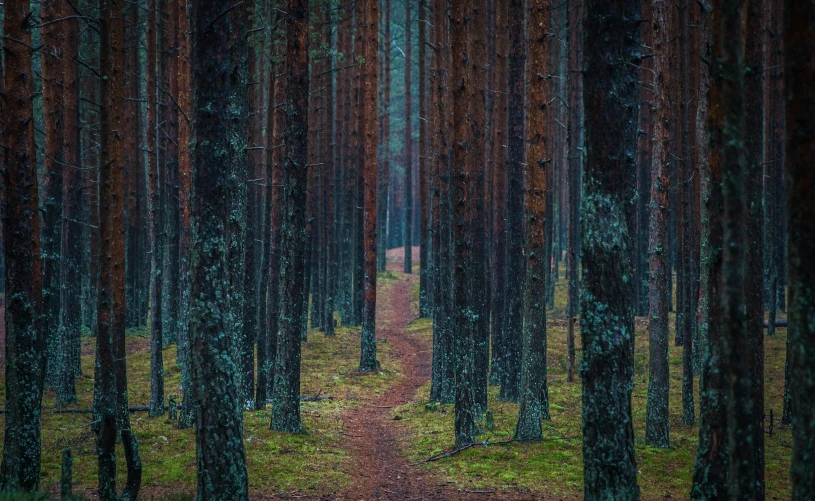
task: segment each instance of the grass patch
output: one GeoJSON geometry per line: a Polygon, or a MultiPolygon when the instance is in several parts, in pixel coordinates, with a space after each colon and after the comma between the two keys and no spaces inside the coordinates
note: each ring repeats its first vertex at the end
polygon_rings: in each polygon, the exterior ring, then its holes
{"type": "MultiPolygon", "coordinates": [[[[498,388],[490,387],[489,402],[495,427],[479,436],[479,440],[490,445],[468,449],[454,456],[422,465],[445,480],[467,489],[479,489],[537,491],[557,498],[582,499],[583,487],[581,401],[582,389],[578,373],[573,384],[566,381],[566,343],[567,325],[565,315],[567,287],[563,273],[555,288],[555,308],[548,311],[548,371],[551,420],[544,422],[544,442],[536,444],[495,444],[513,437],[519,406],[497,400],[498,388]]],[[[632,403],[639,482],[643,499],[688,499],[698,440],[697,426],[683,426],[681,414],[682,348],[673,346],[673,330],[670,334],[670,385],[671,450],[649,448],[644,442],[649,350],[647,322],[638,318],[635,345],[635,376],[632,403]]],[[[424,385],[410,404],[393,410],[408,426],[410,432],[401,447],[411,461],[416,462],[454,448],[454,410],[452,405],[428,404],[429,385],[424,385]]],[[[772,437],[765,435],[767,499],[788,499],[790,495],[789,472],[792,440],[790,430],[776,427],[772,437]]],[[[767,415],[773,410],[777,423],[782,411],[786,330],[780,328],[776,337],[766,339],[765,394],[767,415]]],[[[432,323],[420,319],[407,328],[431,340],[432,323]]],[[[699,379],[695,383],[697,421],[699,412],[698,393],[699,379]]],[[[580,341],[579,327],[576,336],[579,366],[580,341]]]]}
{"type": "MultiPolygon", "coordinates": [[[[333,399],[302,403],[301,413],[308,435],[281,434],[270,430],[270,405],[263,411],[244,412],[244,435],[251,493],[303,492],[317,494],[336,492],[348,484],[350,464],[341,416],[344,411],[359,405],[368,396],[384,392],[401,378],[399,366],[391,355],[391,345],[378,342],[378,357],[382,365],[378,375],[361,375],[357,373],[360,337],[359,328],[337,327],[335,338],[327,338],[317,331],[311,331],[303,347],[301,394],[306,395],[331,395],[333,399]]],[[[194,429],[181,430],[165,417],[149,418],[146,412],[131,414],[132,427],[139,441],[143,466],[142,499],[189,499],[196,486],[194,429]]],[[[46,390],[43,401],[42,440],[42,488],[53,494],[58,493],[62,448],[72,446],[74,460],[74,493],[92,497],[97,487],[97,464],[94,435],[90,430],[91,414],[57,414],[47,411],[55,406],[55,393],[46,390]]],[[[129,399],[131,405],[145,405],[149,402],[150,384],[150,362],[149,341],[145,330],[129,330],[127,335],[129,399]]],[[[93,382],[94,338],[83,338],[82,375],[77,381],[78,408],[88,408],[92,406],[93,382]]],[[[174,345],[164,348],[165,393],[179,399],[180,369],[176,364],[176,351],[174,345]]],[[[118,486],[124,485],[125,469],[121,447],[119,445],[118,486]]],[[[4,399],[5,385],[0,373],[0,394],[4,399]]]]}

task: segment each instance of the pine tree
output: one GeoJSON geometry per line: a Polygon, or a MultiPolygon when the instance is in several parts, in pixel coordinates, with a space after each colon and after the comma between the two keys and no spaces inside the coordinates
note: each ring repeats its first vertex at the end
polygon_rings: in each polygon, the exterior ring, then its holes
{"type": "Polygon", "coordinates": [[[530,37],[530,50],[528,68],[530,79],[527,89],[529,125],[530,137],[527,143],[527,156],[526,175],[528,190],[526,198],[527,237],[526,244],[527,273],[524,295],[525,306],[521,379],[520,409],[514,438],[526,442],[543,440],[541,419],[549,419],[548,388],[547,375],[546,286],[549,279],[549,262],[545,248],[546,236],[547,182],[552,163],[551,157],[547,159],[546,142],[548,138],[547,118],[550,80],[548,76],[550,8],[548,0],[534,0],[531,5],[529,21],[530,37]]]}
{"type": "Polygon", "coordinates": [[[815,78],[815,66],[812,59],[815,43],[811,28],[815,18],[815,5],[811,2],[785,0],[783,25],[785,54],[784,70],[786,99],[784,108],[786,129],[785,158],[786,162],[789,282],[789,323],[788,332],[790,359],[789,364],[792,413],[793,440],[791,474],[792,500],[807,500],[815,491],[815,437],[812,433],[813,414],[815,394],[815,326],[812,321],[815,311],[815,264],[811,258],[815,249],[815,243],[811,237],[815,232],[815,182],[812,164],[815,147],[815,123],[811,111],[815,105],[813,82],[815,78]]]}
{"type": "Polygon", "coordinates": [[[650,350],[649,365],[648,396],[646,412],[646,443],[651,446],[665,448],[670,447],[669,434],[670,428],[669,411],[668,310],[671,292],[668,288],[667,237],[668,229],[668,191],[670,184],[669,177],[671,129],[672,124],[670,120],[671,103],[668,85],[668,51],[671,34],[669,28],[672,8],[669,2],[662,0],[654,0],[651,9],[655,57],[653,62],[654,80],[652,88],[654,123],[651,180],[649,242],[649,271],[650,281],[649,342],[650,350]]]}
{"type": "Polygon", "coordinates": [[[635,121],[638,90],[639,18],[641,2],[634,0],[586,0],[583,24],[585,127],[585,162],[581,233],[582,252],[581,329],[583,357],[580,371],[583,379],[584,494],[587,499],[639,499],[631,406],[633,371],[634,312],[632,274],[628,257],[631,243],[629,234],[628,171],[635,139],[627,134],[626,125],[635,121]]]}
{"type": "Polygon", "coordinates": [[[197,496],[199,500],[248,500],[248,484],[245,453],[242,436],[243,424],[236,379],[236,364],[233,358],[233,324],[231,303],[224,301],[230,287],[229,264],[231,174],[230,158],[233,154],[229,132],[229,114],[230,98],[235,90],[231,80],[232,62],[229,47],[231,34],[245,28],[245,9],[234,9],[244,16],[224,15],[222,2],[208,0],[193,0],[191,6],[192,58],[192,114],[194,118],[192,161],[192,211],[190,320],[191,374],[195,389],[195,423],[197,450],[197,496]]]}
{"type": "Polygon", "coordinates": [[[4,3],[3,22],[5,66],[4,134],[3,198],[4,202],[3,236],[5,259],[6,409],[14,411],[6,414],[2,465],[0,469],[0,491],[37,491],[40,482],[41,442],[40,410],[43,387],[45,341],[40,320],[43,305],[38,198],[37,163],[35,157],[32,58],[29,1],[8,0],[4,3]]]}

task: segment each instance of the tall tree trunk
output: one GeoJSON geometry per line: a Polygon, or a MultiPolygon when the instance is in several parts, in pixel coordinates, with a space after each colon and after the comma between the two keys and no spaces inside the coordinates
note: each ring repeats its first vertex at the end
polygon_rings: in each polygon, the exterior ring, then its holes
{"type": "MultiPolygon", "coordinates": [[[[576,357],[575,342],[575,326],[579,309],[579,281],[580,189],[583,153],[582,138],[582,42],[582,34],[583,0],[570,0],[569,5],[569,23],[568,86],[569,116],[567,137],[568,147],[568,204],[569,222],[567,240],[567,279],[568,283],[567,298],[567,314],[568,318],[567,337],[567,381],[574,381],[576,357]]],[[[496,247],[496,252],[500,251],[500,247],[496,247]]]]}
{"type": "Polygon", "coordinates": [[[763,78],[764,70],[764,6],[762,1],[750,0],[745,4],[744,89],[744,101],[746,121],[745,133],[745,196],[747,205],[745,243],[745,278],[744,287],[747,343],[746,354],[752,386],[751,442],[754,455],[751,461],[755,483],[755,499],[763,500],[765,495],[764,412],[764,233],[763,178],[763,126],[764,106],[763,78]]]}
{"type": "Polygon", "coordinates": [[[815,3],[786,0],[784,4],[785,90],[786,135],[785,154],[786,162],[789,282],[789,325],[788,332],[790,360],[789,364],[792,411],[793,440],[791,478],[793,500],[808,499],[815,490],[815,436],[812,431],[815,396],[815,327],[812,320],[815,315],[815,264],[812,259],[815,247],[812,237],[815,232],[815,176],[812,167],[815,156],[815,122],[811,112],[815,103],[813,84],[815,80],[815,65],[811,57],[815,49],[815,39],[810,28],[815,22],[815,3]]]}
{"type": "Polygon", "coordinates": [[[744,184],[746,180],[745,157],[744,45],[742,31],[742,2],[737,0],[721,0],[719,22],[721,50],[718,60],[722,81],[722,105],[724,116],[721,149],[724,241],[722,260],[721,311],[724,376],[726,392],[729,467],[728,486],[731,499],[755,499],[757,471],[755,459],[753,395],[753,383],[749,361],[750,337],[747,332],[745,301],[745,232],[747,210],[744,184]]]}
{"type": "Polygon", "coordinates": [[[362,226],[364,255],[362,260],[363,270],[362,292],[364,297],[362,313],[362,331],[361,340],[360,371],[377,371],[375,323],[376,303],[376,218],[377,211],[376,184],[377,109],[376,105],[377,79],[377,48],[379,20],[379,0],[366,0],[364,14],[361,26],[364,38],[364,74],[360,90],[360,96],[365,125],[361,147],[363,179],[363,209],[362,226]]]}
{"type": "Polygon", "coordinates": [[[426,74],[427,58],[426,53],[427,39],[426,0],[419,0],[418,7],[418,49],[419,67],[418,71],[419,125],[419,192],[420,214],[420,279],[419,306],[420,316],[424,318],[430,318],[430,282],[429,263],[430,251],[429,202],[429,184],[427,135],[428,127],[427,78],[426,74]]]}
{"type": "Polygon", "coordinates": [[[526,58],[525,9],[523,0],[509,0],[508,12],[509,30],[508,74],[507,182],[506,223],[507,227],[506,248],[504,323],[502,337],[504,378],[501,384],[500,399],[518,403],[520,395],[521,352],[523,321],[523,286],[525,278],[524,233],[524,172],[525,152],[524,144],[526,131],[525,124],[525,65],[526,58]]]}
{"type": "Polygon", "coordinates": [[[447,14],[449,2],[445,0],[438,0],[434,3],[435,75],[436,131],[435,136],[437,191],[438,192],[436,234],[433,239],[438,241],[434,246],[437,265],[436,302],[433,323],[433,363],[430,397],[431,402],[452,403],[454,399],[454,354],[452,341],[453,327],[451,319],[452,315],[452,294],[451,223],[452,218],[450,188],[450,147],[448,141],[448,134],[451,124],[449,118],[449,100],[447,84],[449,64],[447,14]]]}
{"type": "Polygon", "coordinates": [[[471,252],[470,274],[471,308],[475,315],[472,321],[474,357],[474,366],[473,389],[477,414],[481,415],[487,410],[489,358],[489,308],[487,292],[486,262],[489,258],[486,246],[486,208],[485,193],[486,159],[485,138],[488,132],[486,128],[486,49],[485,42],[488,11],[486,0],[473,0],[470,15],[470,40],[469,75],[470,137],[469,146],[470,180],[472,187],[468,196],[470,200],[472,215],[469,225],[471,252]]]}
{"type": "Polygon", "coordinates": [[[583,351],[581,373],[583,381],[584,491],[586,499],[639,499],[632,419],[631,404],[634,362],[633,358],[634,320],[631,268],[628,259],[630,241],[628,223],[628,172],[630,160],[626,154],[635,148],[635,138],[626,134],[626,124],[634,122],[639,81],[636,67],[630,64],[632,53],[638,53],[640,37],[638,19],[641,12],[641,2],[637,0],[586,0],[583,31],[586,164],[584,174],[584,195],[582,201],[582,273],[584,284],[581,294],[581,332],[583,351]],[[617,89],[614,93],[607,93],[608,88],[617,89]]]}
{"type": "Polygon", "coordinates": [[[191,373],[190,336],[189,330],[190,314],[190,269],[191,223],[192,162],[190,143],[193,123],[189,120],[192,115],[191,80],[191,39],[189,2],[181,1],[178,11],[178,80],[179,84],[178,105],[181,116],[179,120],[179,179],[180,233],[179,237],[180,253],[179,287],[181,288],[178,339],[178,356],[181,366],[181,391],[184,397],[184,401],[178,421],[179,428],[191,427],[195,411],[189,404],[194,402],[191,373]]]}
{"type": "Polygon", "coordinates": [[[279,293],[279,324],[274,383],[274,399],[271,426],[273,430],[291,433],[300,433],[304,431],[300,418],[300,348],[305,315],[304,286],[306,206],[308,177],[307,162],[308,140],[308,51],[307,39],[308,25],[307,0],[290,0],[287,9],[287,92],[286,116],[283,140],[286,145],[286,152],[283,165],[283,194],[281,258],[279,293]]]}
{"type": "Polygon", "coordinates": [[[671,132],[671,98],[668,85],[668,68],[669,48],[671,41],[670,20],[673,9],[668,0],[653,0],[651,9],[654,53],[653,63],[654,79],[652,87],[654,124],[653,131],[654,150],[652,154],[649,239],[649,290],[650,296],[649,327],[649,374],[646,415],[646,444],[655,447],[670,448],[669,392],[668,307],[671,292],[668,288],[668,276],[669,270],[667,261],[668,201],[671,132]]]}
{"type": "MultiPolygon", "coordinates": [[[[192,213],[190,322],[191,374],[195,387],[195,407],[197,494],[198,500],[248,500],[248,482],[243,437],[243,423],[236,381],[236,364],[233,358],[233,338],[224,334],[233,332],[232,303],[220,299],[227,295],[230,287],[229,264],[230,221],[231,164],[234,151],[230,139],[230,98],[239,90],[234,88],[231,76],[233,68],[229,46],[233,32],[245,32],[245,17],[223,15],[223,3],[209,0],[192,0],[191,7],[192,58],[192,108],[194,119],[192,162],[192,213]]],[[[238,12],[245,16],[245,9],[238,12]]]]}
{"type": "Polygon", "coordinates": [[[528,70],[530,77],[527,91],[530,138],[526,145],[527,153],[526,177],[528,186],[526,202],[527,236],[526,245],[527,273],[525,287],[525,295],[521,392],[519,414],[514,437],[523,442],[539,441],[543,438],[541,420],[549,418],[547,371],[546,288],[549,272],[549,264],[545,247],[546,237],[547,182],[552,163],[551,157],[547,158],[545,139],[549,133],[547,118],[549,95],[548,62],[550,53],[549,46],[550,7],[548,0],[533,0],[530,11],[529,24],[530,49],[528,70]]]}
{"type": "Polygon", "coordinates": [[[124,445],[127,468],[127,478],[122,498],[135,501],[141,484],[141,463],[138,451],[138,443],[130,428],[128,408],[125,342],[125,218],[124,137],[119,131],[123,128],[125,56],[124,44],[125,12],[122,3],[116,0],[102,0],[100,8],[100,73],[106,77],[101,81],[100,102],[100,168],[99,189],[100,205],[106,208],[100,211],[99,221],[100,243],[99,264],[97,352],[95,388],[100,426],[98,433],[99,493],[101,499],[116,499],[116,473],[115,442],[118,432],[124,445]]]}
{"type": "Polygon", "coordinates": [[[468,152],[471,139],[468,120],[470,111],[468,95],[470,52],[468,41],[468,24],[472,7],[477,0],[451,2],[450,7],[450,48],[452,56],[450,85],[453,102],[453,168],[455,173],[454,184],[454,218],[453,237],[454,259],[453,283],[454,305],[455,401],[455,444],[457,448],[473,444],[476,436],[476,413],[474,395],[474,327],[472,319],[473,295],[470,289],[472,272],[471,231],[473,220],[473,202],[470,196],[475,166],[468,152]]]}
{"type": "Polygon", "coordinates": [[[708,249],[706,278],[707,289],[702,311],[707,310],[704,335],[699,337],[704,350],[700,388],[700,414],[699,441],[691,494],[692,500],[715,499],[727,498],[728,455],[727,446],[727,398],[723,373],[722,332],[721,318],[723,314],[720,301],[722,273],[722,250],[724,239],[724,230],[722,220],[724,205],[722,190],[722,150],[724,117],[722,72],[720,66],[722,38],[720,0],[705,3],[703,16],[710,15],[711,37],[707,47],[703,49],[706,54],[710,54],[709,83],[707,122],[705,128],[707,139],[709,182],[706,211],[708,235],[703,247],[708,249]]]}
{"type": "Polygon", "coordinates": [[[412,265],[413,199],[413,172],[412,113],[411,96],[412,88],[411,75],[412,65],[411,56],[412,52],[411,39],[412,32],[411,25],[411,0],[404,1],[405,9],[404,91],[405,101],[405,128],[403,157],[405,174],[404,195],[405,207],[404,214],[404,273],[412,274],[412,265]]]}
{"type": "Polygon", "coordinates": [[[79,20],[73,19],[67,21],[65,50],[63,54],[65,67],[63,80],[64,124],[64,144],[63,148],[64,162],[67,167],[64,171],[62,200],[63,208],[61,260],[60,265],[61,299],[58,347],[57,406],[66,405],[76,402],[76,394],[72,345],[80,339],[81,331],[81,294],[82,230],[80,223],[82,216],[82,178],[80,169],[79,90],[78,65],[79,20]]]}
{"type": "MultiPolygon", "coordinates": [[[[382,146],[382,155],[379,182],[378,200],[384,201],[388,200],[390,180],[391,157],[390,150],[391,70],[391,4],[390,0],[384,0],[383,23],[383,69],[382,102],[383,115],[381,119],[382,135],[380,139],[382,146]]],[[[387,203],[379,203],[378,208],[378,226],[377,267],[378,271],[385,271],[387,259],[387,232],[388,208],[387,203]]]]}
{"type": "Polygon", "coordinates": [[[267,342],[267,377],[268,393],[273,396],[280,322],[280,293],[283,202],[283,164],[286,150],[283,141],[286,116],[286,81],[285,74],[286,64],[280,54],[285,37],[285,32],[282,28],[280,33],[275,34],[276,39],[273,43],[275,58],[272,87],[273,108],[268,112],[273,114],[271,134],[271,180],[266,182],[271,182],[270,233],[269,267],[266,323],[269,338],[267,342]]]}
{"type": "Polygon", "coordinates": [[[64,166],[64,111],[63,93],[65,60],[63,52],[65,48],[65,22],[60,20],[66,16],[67,5],[58,0],[45,0],[41,6],[41,17],[44,25],[41,31],[43,50],[41,70],[42,74],[42,103],[45,132],[45,154],[43,160],[43,196],[41,230],[43,297],[43,309],[41,323],[46,342],[47,357],[45,378],[48,388],[56,385],[58,339],[56,335],[58,331],[60,303],[60,258],[63,211],[62,199],[64,166]]]}
{"type": "Polygon", "coordinates": [[[158,162],[157,119],[157,61],[156,32],[157,0],[148,0],[147,25],[147,73],[146,77],[147,105],[146,121],[147,125],[147,144],[150,226],[149,230],[151,255],[150,310],[151,354],[151,374],[150,417],[164,415],[164,390],[163,357],[162,348],[164,343],[163,334],[163,268],[161,244],[161,193],[162,189],[158,162]]]}
{"type": "Polygon", "coordinates": [[[38,187],[34,132],[32,56],[29,1],[5,0],[3,26],[5,63],[4,138],[3,194],[4,206],[3,230],[5,273],[5,351],[6,413],[2,465],[0,469],[0,491],[35,491],[39,489],[41,457],[41,438],[40,411],[43,387],[45,341],[40,321],[43,304],[43,281],[40,254],[40,233],[38,211],[38,187]]]}
{"type": "Polygon", "coordinates": [[[506,350],[503,342],[504,324],[506,261],[506,228],[507,170],[508,118],[507,97],[508,27],[507,23],[508,3],[500,0],[495,3],[495,79],[494,87],[495,101],[493,124],[493,175],[492,179],[493,191],[493,231],[492,276],[493,286],[491,310],[491,365],[490,382],[494,385],[501,384],[505,376],[504,363],[506,350]]]}

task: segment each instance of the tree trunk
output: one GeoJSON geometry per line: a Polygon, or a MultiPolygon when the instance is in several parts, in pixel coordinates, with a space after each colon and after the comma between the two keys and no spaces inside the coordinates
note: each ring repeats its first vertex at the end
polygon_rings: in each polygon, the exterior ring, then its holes
{"type": "Polygon", "coordinates": [[[487,410],[489,357],[489,308],[487,293],[486,262],[489,258],[486,246],[487,235],[485,226],[486,216],[485,187],[486,165],[485,137],[487,133],[486,124],[486,48],[485,43],[487,18],[488,14],[486,0],[473,0],[470,15],[469,87],[470,127],[469,155],[471,188],[468,197],[470,201],[472,214],[469,225],[471,261],[469,265],[471,300],[471,310],[476,313],[472,323],[473,334],[474,362],[473,390],[477,414],[481,415],[487,410]]]}
{"type": "Polygon", "coordinates": [[[455,400],[455,447],[459,448],[475,443],[476,427],[476,415],[474,395],[474,344],[472,314],[471,267],[473,257],[471,253],[471,228],[473,221],[472,201],[470,197],[471,183],[475,168],[469,156],[470,132],[468,120],[469,111],[468,88],[469,81],[468,68],[469,64],[468,23],[470,19],[470,9],[477,0],[451,2],[450,7],[450,50],[452,55],[450,85],[453,102],[453,130],[454,206],[453,246],[454,252],[453,283],[454,305],[455,400]]]}
{"type": "Polygon", "coordinates": [[[420,278],[419,307],[420,317],[429,318],[431,309],[429,288],[430,284],[429,264],[430,248],[429,212],[428,197],[429,184],[427,134],[428,128],[427,84],[426,67],[427,63],[426,48],[427,43],[426,10],[426,0],[419,0],[418,7],[418,49],[419,67],[418,71],[419,125],[419,192],[420,214],[420,278]]]}
{"type": "Polygon", "coordinates": [[[526,131],[525,124],[525,78],[526,44],[524,24],[525,10],[523,0],[509,0],[508,12],[509,30],[508,73],[508,117],[507,156],[506,249],[504,322],[502,337],[504,378],[501,383],[500,399],[512,402],[519,402],[523,317],[523,290],[526,260],[523,252],[524,238],[524,175],[525,150],[524,143],[526,131]]]}
{"type": "Polygon", "coordinates": [[[637,68],[628,64],[633,54],[639,53],[640,32],[638,21],[642,4],[637,0],[586,0],[583,31],[586,164],[584,174],[584,193],[582,201],[582,273],[584,284],[581,294],[581,332],[583,351],[581,373],[583,381],[584,491],[586,499],[639,499],[631,407],[634,361],[633,288],[630,263],[627,258],[631,244],[628,225],[627,170],[632,159],[627,153],[634,150],[635,138],[626,134],[626,124],[634,122],[639,82],[637,68]],[[607,93],[608,88],[617,89],[614,93],[607,93]]]}
{"type": "Polygon", "coordinates": [[[180,234],[179,238],[180,252],[180,323],[178,331],[178,356],[181,366],[181,390],[186,405],[182,405],[178,422],[179,428],[191,427],[195,412],[190,406],[195,400],[191,376],[190,335],[189,330],[190,292],[191,201],[192,165],[191,150],[190,146],[191,130],[192,103],[190,91],[191,87],[191,46],[190,15],[188,2],[181,2],[178,11],[178,78],[179,84],[178,105],[181,116],[179,120],[179,180],[180,234]]]}
{"type": "Polygon", "coordinates": [[[454,354],[452,342],[452,294],[451,223],[452,217],[450,189],[450,149],[448,141],[448,134],[450,130],[448,89],[447,85],[449,64],[447,14],[449,2],[445,0],[437,0],[434,4],[435,74],[436,131],[435,140],[435,147],[437,158],[436,170],[438,198],[438,213],[434,248],[437,254],[436,310],[433,321],[433,363],[430,397],[431,402],[452,403],[454,399],[454,354]]]}
{"type": "Polygon", "coordinates": [[[43,308],[41,324],[46,341],[47,358],[45,378],[47,387],[55,387],[58,361],[57,351],[60,302],[60,259],[63,206],[62,202],[64,166],[64,103],[63,99],[64,71],[66,64],[63,52],[65,48],[65,22],[58,21],[65,16],[66,6],[62,1],[46,0],[41,5],[41,15],[44,25],[41,31],[43,50],[41,69],[42,75],[42,108],[45,130],[45,154],[43,160],[43,196],[41,230],[43,297],[43,308]]]}
{"type": "Polygon", "coordinates": [[[148,0],[147,25],[147,73],[146,78],[147,100],[147,112],[146,116],[147,130],[148,171],[150,206],[150,244],[152,265],[150,291],[151,374],[150,417],[163,415],[164,407],[163,344],[163,267],[161,245],[161,194],[162,188],[159,178],[157,143],[157,85],[156,60],[157,56],[156,39],[156,0],[148,0]]]}
{"type": "Polygon", "coordinates": [[[77,62],[79,37],[79,20],[73,19],[67,21],[65,50],[63,54],[65,67],[63,80],[64,124],[64,144],[63,148],[64,162],[69,167],[64,170],[62,199],[63,209],[60,273],[61,288],[58,356],[57,405],[67,405],[76,402],[76,394],[72,346],[79,341],[81,333],[81,296],[82,230],[80,223],[82,216],[82,177],[80,169],[79,88],[78,66],[77,62]]]}
{"type": "Polygon", "coordinates": [[[673,9],[668,0],[653,0],[651,9],[654,53],[653,63],[654,79],[652,87],[653,105],[653,140],[654,150],[652,154],[649,239],[649,291],[650,295],[649,328],[650,357],[646,415],[646,444],[653,447],[670,448],[669,396],[668,307],[671,292],[668,288],[667,237],[668,229],[668,201],[671,128],[671,102],[668,84],[668,52],[671,41],[670,20],[673,9]]]}
{"type": "MultiPolygon", "coordinates": [[[[573,382],[576,358],[574,341],[575,337],[574,328],[579,310],[579,281],[580,189],[583,153],[582,138],[582,46],[581,42],[582,34],[583,0],[572,0],[569,4],[569,59],[568,63],[569,109],[569,116],[567,138],[569,154],[568,179],[568,201],[569,223],[567,239],[567,279],[568,283],[567,298],[567,315],[569,319],[567,337],[567,381],[573,382]]],[[[496,252],[500,252],[500,247],[496,247],[496,252]]]]}
{"type": "Polygon", "coordinates": [[[727,448],[727,399],[723,374],[722,331],[721,319],[723,314],[720,301],[722,273],[722,250],[724,239],[722,220],[724,205],[722,190],[722,159],[721,154],[724,119],[722,74],[719,65],[722,38],[721,27],[721,13],[717,4],[718,0],[705,4],[703,16],[710,15],[711,36],[708,46],[703,48],[704,54],[710,54],[709,85],[707,122],[705,128],[707,139],[709,182],[706,212],[708,231],[707,242],[703,242],[703,247],[708,249],[706,278],[707,288],[702,311],[707,310],[705,321],[705,334],[699,337],[704,350],[700,388],[700,413],[699,442],[691,495],[692,500],[721,499],[727,498],[728,453],[727,448]]]}
{"type": "Polygon", "coordinates": [[[5,347],[6,415],[2,464],[0,468],[0,491],[35,491],[39,489],[41,459],[40,410],[43,386],[45,340],[40,322],[43,304],[38,207],[38,188],[34,133],[32,56],[29,1],[5,0],[3,26],[5,63],[4,138],[3,199],[5,203],[3,225],[5,272],[5,347]]]}
{"type": "Polygon", "coordinates": [[[376,104],[377,80],[377,47],[379,19],[379,0],[366,0],[362,27],[364,40],[364,73],[360,90],[360,98],[365,101],[360,103],[364,116],[364,127],[361,147],[363,179],[363,209],[362,226],[364,254],[362,262],[363,268],[363,278],[362,285],[363,297],[361,347],[359,370],[367,372],[377,371],[379,364],[376,358],[376,336],[375,329],[376,295],[376,212],[377,203],[376,192],[377,156],[376,152],[377,140],[377,108],[376,104]]]}
{"type": "Polygon", "coordinates": [[[195,387],[196,411],[195,421],[197,452],[197,495],[199,500],[248,500],[248,484],[243,435],[243,422],[237,390],[233,338],[224,334],[233,332],[232,303],[222,300],[229,292],[230,192],[233,185],[230,164],[235,153],[230,141],[230,99],[239,89],[234,88],[231,78],[233,68],[229,46],[232,32],[245,32],[245,9],[235,9],[243,16],[223,15],[223,4],[208,0],[195,0],[191,3],[192,45],[192,111],[195,118],[192,157],[192,210],[190,332],[192,379],[195,387]]]}
{"type": "Polygon", "coordinates": [[[411,42],[411,0],[405,0],[405,30],[404,73],[405,119],[405,124],[403,152],[405,178],[404,191],[405,208],[404,213],[404,272],[408,274],[412,273],[412,248],[413,216],[413,156],[412,131],[411,78],[411,55],[412,51],[411,42]]]}
{"type": "Polygon", "coordinates": [[[530,137],[527,143],[527,155],[526,176],[528,187],[526,202],[527,236],[526,247],[527,271],[525,291],[522,374],[519,414],[514,437],[522,442],[539,441],[543,439],[541,419],[549,419],[547,370],[546,292],[549,270],[545,242],[548,177],[552,162],[547,156],[545,137],[550,133],[547,127],[547,116],[549,96],[549,80],[543,75],[548,75],[550,9],[548,0],[532,0],[529,20],[530,40],[528,98],[528,112],[530,137]]]}
{"type": "Polygon", "coordinates": [[[815,122],[811,112],[815,103],[813,88],[815,68],[812,58],[815,45],[810,26],[815,22],[815,5],[811,2],[798,2],[788,0],[784,1],[785,93],[786,144],[785,151],[786,164],[789,283],[789,321],[788,336],[791,356],[789,365],[792,406],[793,443],[791,472],[792,500],[802,500],[810,497],[815,489],[815,436],[812,432],[813,414],[815,407],[815,327],[812,320],[815,315],[815,264],[811,258],[815,249],[812,237],[815,232],[815,175],[812,170],[815,148],[815,122]]]}
{"type": "Polygon", "coordinates": [[[504,322],[506,265],[505,261],[506,249],[506,235],[507,157],[508,125],[507,92],[508,30],[507,22],[508,2],[497,1],[495,7],[495,82],[494,86],[495,100],[493,127],[494,158],[493,162],[493,237],[492,272],[493,288],[491,310],[491,365],[490,382],[494,385],[501,384],[505,377],[504,364],[505,347],[503,342],[504,322]]]}
{"type": "Polygon", "coordinates": [[[125,194],[123,133],[124,119],[125,24],[123,4],[116,0],[102,0],[100,8],[100,73],[106,77],[101,81],[100,102],[100,168],[99,189],[100,205],[106,208],[100,211],[99,223],[100,241],[99,266],[97,348],[96,363],[98,374],[95,379],[100,427],[98,432],[99,494],[101,499],[116,499],[116,474],[115,441],[119,432],[124,445],[127,468],[127,477],[122,499],[136,500],[141,482],[141,463],[138,451],[138,443],[131,430],[128,411],[125,341],[125,281],[125,194]]]}
{"type": "Polygon", "coordinates": [[[308,25],[307,0],[291,0],[287,8],[287,92],[286,116],[283,141],[286,145],[286,154],[283,160],[283,194],[281,258],[279,293],[279,325],[275,371],[274,398],[271,426],[273,430],[291,433],[300,433],[304,431],[300,418],[300,349],[305,311],[305,237],[308,172],[307,167],[308,133],[308,51],[307,39],[308,25]]]}
{"type": "Polygon", "coordinates": [[[764,412],[764,251],[763,158],[763,127],[764,107],[763,77],[764,71],[764,3],[757,0],[749,0],[745,5],[745,60],[744,100],[746,121],[745,136],[745,194],[747,205],[745,243],[745,275],[744,290],[746,314],[747,360],[752,386],[751,444],[754,455],[751,461],[755,484],[755,498],[764,500],[765,495],[764,412]]]}

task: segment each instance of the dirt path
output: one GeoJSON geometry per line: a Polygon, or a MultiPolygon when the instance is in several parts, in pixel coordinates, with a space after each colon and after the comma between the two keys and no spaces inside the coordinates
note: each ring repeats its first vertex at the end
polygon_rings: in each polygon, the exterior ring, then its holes
{"type": "MultiPolygon", "coordinates": [[[[352,485],[348,490],[330,499],[347,501],[370,500],[442,500],[533,499],[523,495],[458,491],[454,485],[441,482],[422,468],[411,465],[398,451],[398,440],[407,433],[405,427],[390,417],[390,409],[406,404],[414,398],[419,387],[428,382],[430,377],[431,347],[425,340],[408,332],[404,328],[416,317],[410,308],[410,287],[419,279],[418,275],[401,275],[403,267],[403,252],[395,249],[388,252],[388,268],[400,273],[400,280],[377,298],[377,338],[386,338],[391,345],[393,355],[400,363],[404,377],[401,382],[384,394],[367,401],[360,407],[347,412],[343,418],[350,439],[349,448],[355,462],[352,485]]],[[[418,247],[414,247],[414,256],[418,256],[418,247]]]]}

